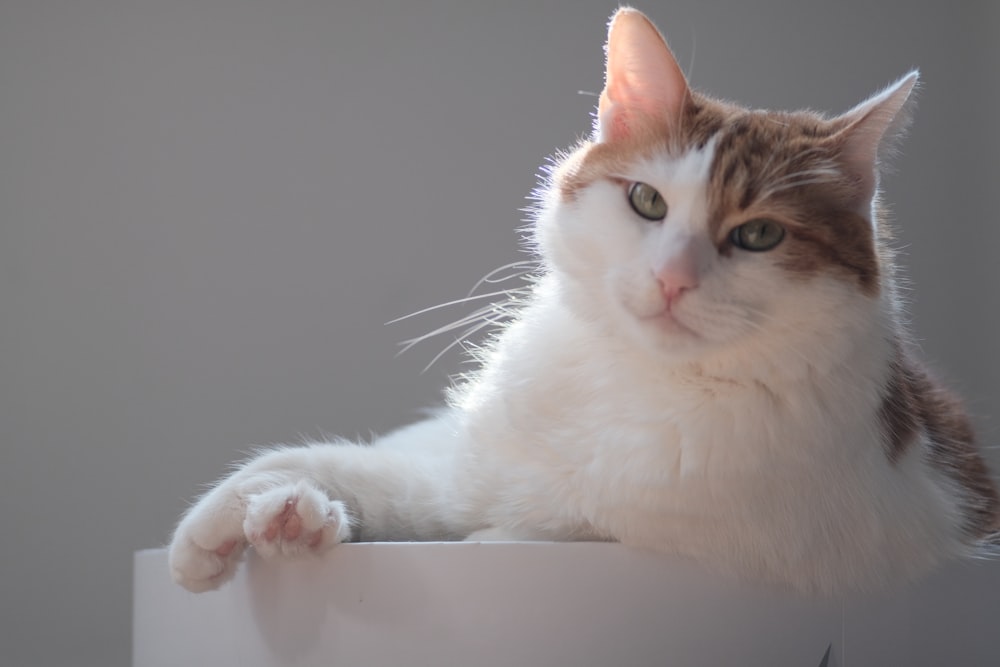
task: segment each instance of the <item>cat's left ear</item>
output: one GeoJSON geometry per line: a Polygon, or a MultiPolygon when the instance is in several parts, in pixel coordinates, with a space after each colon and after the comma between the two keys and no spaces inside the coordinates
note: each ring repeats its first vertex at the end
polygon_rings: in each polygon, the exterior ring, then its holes
{"type": "Polygon", "coordinates": [[[844,128],[835,135],[834,139],[840,143],[838,153],[845,169],[851,174],[859,185],[858,204],[862,210],[869,209],[878,186],[880,163],[890,156],[911,121],[913,106],[913,93],[920,75],[914,70],[890,86],[839,117],[835,122],[844,124],[844,128]]]}
{"type": "Polygon", "coordinates": [[[641,12],[624,6],[614,14],[609,22],[605,87],[601,94],[595,128],[596,140],[603,142],[614,142],[628,139],[648,123],[666,123],[668,128],[677,126],[685,103],[690,97],[690,91],[684,75],[660,32],[641,12]]]}

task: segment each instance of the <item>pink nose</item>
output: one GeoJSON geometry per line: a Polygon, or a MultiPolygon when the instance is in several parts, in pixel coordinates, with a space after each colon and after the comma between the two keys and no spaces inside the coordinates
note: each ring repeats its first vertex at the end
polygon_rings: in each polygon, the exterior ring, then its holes
{"type": "Polygon", "coordinates": [[[656,278],[666,299],[668,308],[672,307],[684,292],[698,286],[698,277],[693,262],[680,261],[678,262],[670,262],[656,273],[656,278]]]}

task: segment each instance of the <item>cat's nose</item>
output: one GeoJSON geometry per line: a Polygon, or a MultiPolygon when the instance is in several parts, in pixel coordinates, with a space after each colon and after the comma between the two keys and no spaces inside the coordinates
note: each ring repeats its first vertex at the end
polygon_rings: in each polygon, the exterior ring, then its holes
{"type": "Polygon", "coordinates": [[[697,281],[692,279],[687,279],[683,277],[666,279],[658,278],[668,308],[672,307],[683,294],[690,289],[697,287],[697,281]]]}
{"type": "Polygon", "coordinates": [[[666,300],[668,308],[672,307],[685,291],[698,287],[699,281],[697,263],[690,253],[683,253],[667,262],[656,271],[655,277],[666,300]]]}

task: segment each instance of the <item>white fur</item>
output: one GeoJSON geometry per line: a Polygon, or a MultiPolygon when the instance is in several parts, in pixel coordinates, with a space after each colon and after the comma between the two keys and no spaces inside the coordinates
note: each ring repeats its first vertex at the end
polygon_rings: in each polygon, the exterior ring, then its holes
{"type": "MultiPolygon", "coordinates": [[[[672,322],[658,316],[665,304],[653,272],[677,242],[708,243],[705,188],[713,145],[674,160],[663,156],[635,165],[621,178],[653,184],[671,206],[663,224],[651,224],[631,212],[624,188],[609,180],[586,187],[572,204],[548,194],[536,221],[536,240],[547,269],[522,312],[487,352],[479,374],[453,391],[451,405],[435,417],[382,438],[371,446],[331,443],[275,450],[253,459],[203,497],[179,523],[169,559],[175,579],[193,591],[215,587],[231,575],[242,547],[260,538],[246,534],[245,525],[266,526],[285,505],[321,488],[329,504],[317,510],[332,528],[311,550],[320,551],[344,539],[601,539],[690,556],[720,569],[811,590],[832,591],[872,586],[896,576],[913,576],[961,550],[955,495],[924,460],[921,446],[893,465],[885,455],[876,416],[887,372],[894,313],[890,289],[874,300],[833,276],[793,281],[764,253],[705,254],[698,286],[677,301],[672,322]],[[216,552],[231,539],[238,545],[223,557],[216,552]],[[254,500],[265,493],[280,499],[270,505],[254,500]]],[[[295,548],[264,547],[265,554],[307,550],[295,548]]]]}

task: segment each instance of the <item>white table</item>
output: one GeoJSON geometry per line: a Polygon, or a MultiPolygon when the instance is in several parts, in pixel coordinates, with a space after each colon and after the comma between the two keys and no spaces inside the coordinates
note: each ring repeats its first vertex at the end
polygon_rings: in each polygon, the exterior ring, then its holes
{"type": "Polygon", "coordinates": [[[234,580],[213,592],[192,595],[170,581],[163,549],[135,553],[134,624],[134,667],[191,665],[232,666],[316,665],[513,667],[543,665],[618,667],[636,665],[749,665],[818,667],[828,646],[832,645],[829,667],[851,665],[1000,665],[1000,562],[958,562],[916,586],[892,594],[838,601],[805,600],[792,594],[739,584],[687,563],[606,543],[368,543],[339,545],[322,558],[268,564],[250,554],[234,580]]]}

